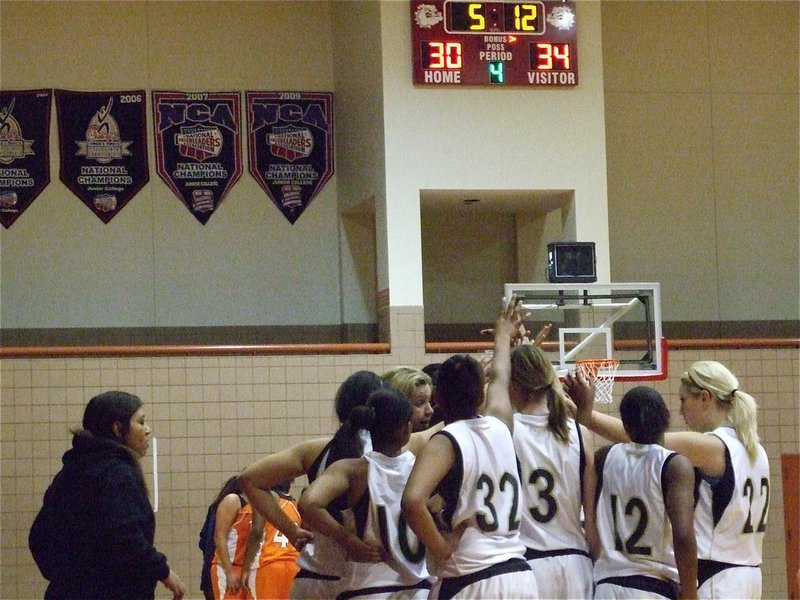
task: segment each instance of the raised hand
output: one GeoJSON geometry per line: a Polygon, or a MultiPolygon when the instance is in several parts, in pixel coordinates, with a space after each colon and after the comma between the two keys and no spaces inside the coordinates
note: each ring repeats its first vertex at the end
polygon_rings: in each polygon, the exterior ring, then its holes
{"type": "Polygon", "coordinates": [[[586,424],[591,420],[591,417],[595,395],[595,386],[594,382],[589,382],[580,371],[567,373],[564,383],[564,387],[576,408],[576,412],[575,417],[578,422],[586,424]]]}
{"type": "MultiPolygon", "coordinates": [[[[542,327],[533,340],[530,339],[531,331],[525,327],[524,322],[521,322],[517,333],[512,341],[512,345],[516,346],[517,345],[532,344],[540,348],[549,335],[553,325],[549,323],[542,327]]],[[[481,334],[494,335],[494,328],[487,328],[480,331],[481,334]]],[[[527,313],[521,317],[523,320],[531,314],[527,313]]]]}
{"type": "Polygon", "coordinates": [[[552,328],[552,324],[547,322],[537,334],[533,341],[533,345],[541,348],[544,341],[549,335],[552,328]]]}

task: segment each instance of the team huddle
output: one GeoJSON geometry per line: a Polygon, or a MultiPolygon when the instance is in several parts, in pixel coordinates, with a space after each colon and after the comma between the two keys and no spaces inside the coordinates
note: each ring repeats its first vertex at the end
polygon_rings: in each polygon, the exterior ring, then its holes
{"type": "MultiPolygon", "coordinates": [[[[519,343],[522,320],[516,301],[505,305],[496,322],[493,359],[488,372],[473,357],[455,354],[438,367],[433,397],[443,422],[427,427],[432,415],[415,401],[414,386],[395,385],[404,367],[382,378],[366,370],[355,373],[340,385],[334,405],[341,425],[332,439],[311,440],[261,459],[243,471],[237,481],[254,515],[262,517],[298,552],[294,578],[285,584],[291,598],[443,598],[761,598],[761,549],[769,507],[769,465],[756,431],[756,404],[726,367],[714,361],[695,362],[680,379],[681,412],[690,431],[669,433],[669,412],[659,392],[643,385],[627,391],[620,404],[621,419],[593,411],[594,386],[580,374],[569,374],[562,383],[538,343],[519,343]],[[294,514],[272,488],[305,474],[309,481],[294,514]],[[589,430],[614,443],[594,453],[589,430]]],[[[214,597],[261,597],[256,589],[237,581],[227,596],[225,570],[216,567],[214,597]]]]}
{"type": "MultiPolygon", "coordinates": [[[[680,411],[690,431],[669,433],[669,410],[657,390],[642,385],[626,391],[619,405],[620,418],[592,410],[597,385],[575,372],[561,381],[540,346],[548,327],[530,342],[516,301],[510,301],[496,318],[492,363],[486,367],[468,355],[454,355],[439,365],[434,378],[413,367],[397,367],[382,375],[360,370],[341,383],[334,402],[340,426],[333,437],[306,441],[261,459],[227,481],[211,505],[199,541],[204,553],[201,586],[206,599],[316,598],[320,600],[450,598],[500,599],[549,598],[679,598],[754,599],[762,597],[762,544],[768,518],[770,488],[769,463],[757,435],[756,403],[727,368],[714,360],[692,363],[679,380],[680,411]],[[297,502],[288,493],[292,480],[305,475],[309,482],[297,502]],[[613,443],[594,451],[591,432],[613,443]]],[[[188,588],[154,544],[155,518],[140,462],[153,438],[140,397],[113,389],[93,396],[49,487],[29,532],[29,549],[47,584],[45,599],[140,600],[153,597],[159,581],[179,600],[188,588]]]]}

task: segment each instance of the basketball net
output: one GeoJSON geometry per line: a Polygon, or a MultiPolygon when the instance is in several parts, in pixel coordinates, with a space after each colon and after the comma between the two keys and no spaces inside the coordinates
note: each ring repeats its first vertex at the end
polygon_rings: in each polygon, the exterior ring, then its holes
{"type": "Polygon", "coordinates": [[[612,403],[612,391],[616,373],[620,363],[618,359],[588,359],[576,361],[576,367],[590,383],[594,380],[595,386],[595,402],[602,403],[612,403]]]}

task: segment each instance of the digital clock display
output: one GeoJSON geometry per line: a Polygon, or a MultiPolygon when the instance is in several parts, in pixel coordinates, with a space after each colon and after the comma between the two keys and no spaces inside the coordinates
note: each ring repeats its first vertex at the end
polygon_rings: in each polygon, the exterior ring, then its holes
{"type": "Polygon", "coordinates": [[[510,85],[570,87],[578,85],[576,14],[574,1],[548,0],[529,2],[512,1],[484,2],[469,2],[458,0],[411,0],[413,72],[413,82],[418,85],[510,85]]]}
{"type": "Polygon", "coordinates": [[[542,2],[498,2],[486,3],[446,1],[444,8],[445,12],[446,30],[451,33],[474,33],[497,32],[528,34],[541,34],[544,29],[541,16],[544,9],[542,2]]]}

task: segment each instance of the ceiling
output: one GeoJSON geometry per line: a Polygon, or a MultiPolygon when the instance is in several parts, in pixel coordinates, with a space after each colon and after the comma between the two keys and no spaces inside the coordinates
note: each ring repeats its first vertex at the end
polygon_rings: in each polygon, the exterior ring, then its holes
{"type": "Polygon", "coordinates": [[[420,190],[421,212],[456,212],[460,211],[501,213],[506,214],[545,214],[568,205],[574,198],[574,190],[525,190],[469,189],[451,190],[420,190]]]}
{"type": "MultiPolygon", "coordinates": [[[[574,190],[547,190],[543,189],[525,190],[469,189],[420,190],[420,208],[422,213],[490,213],[510,215],[524,214],[543,215],[570,205],[574,198],[574,190]]],[[[343,211],[343,214],[374,214],[375,208],[374,197],[343,211]]]]}

